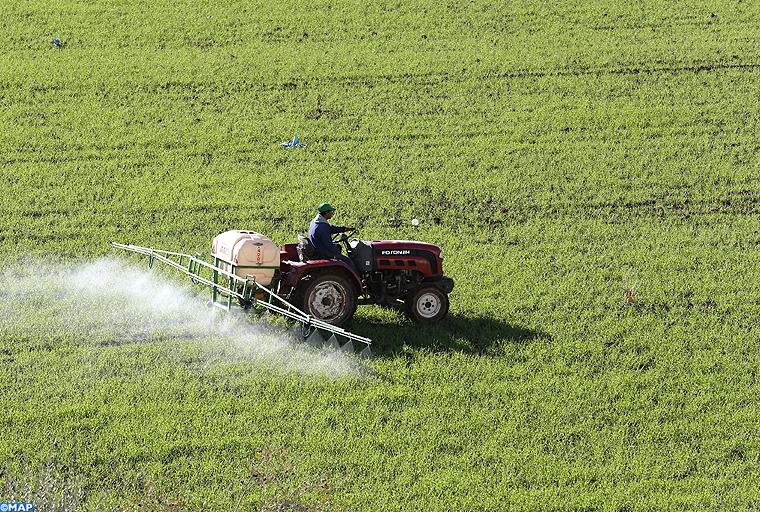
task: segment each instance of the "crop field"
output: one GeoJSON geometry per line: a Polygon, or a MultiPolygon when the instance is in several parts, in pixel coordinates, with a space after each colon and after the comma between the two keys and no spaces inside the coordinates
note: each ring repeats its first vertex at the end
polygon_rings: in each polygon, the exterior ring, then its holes
{"type": "Polygon", "coordinates": [[[760,4],[744,0],[542,1],[371,2],[318,0],[301,3],[179,0],[175,2],[0,0],[0,368],[0,502],[34,502],[36,509],[95,510],[757,510],[760,506],[760,107],[760,4]],[[227,315],[204,306],[209,293],[170,271],[110,249],[112,241],[181,252],[208,254],[213,236],[231,229],[255,229],[281,246],[306,233],[317,204],[327,201],[337,208],[333,223],[359,227],[362,240],[421,240],[442,247],[445,273],[456,281],[448,317],[435,325],[417,325],[393,309],[362,305],[346,329],[373,340],[371,361],[295,343],[292,324],[269,316],[227,315]],[[305,148],[285,149],[296,134],[305,148]]]}

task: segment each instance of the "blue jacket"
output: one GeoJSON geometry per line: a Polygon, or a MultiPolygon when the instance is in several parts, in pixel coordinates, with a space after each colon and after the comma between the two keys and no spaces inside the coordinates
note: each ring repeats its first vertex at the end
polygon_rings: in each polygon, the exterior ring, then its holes
{"type": "Polygon", "coordinates": [[[345,226],[333,225],[329,224],[328,220],[321,214],[317,214],[310,224],[309,233],[309,239],[315,250],[315,253],[312,259],[329,259],[342,254],[341,247],[336,244],[332,241],[332,234],[341,233],[347,230],[345,226]]]}

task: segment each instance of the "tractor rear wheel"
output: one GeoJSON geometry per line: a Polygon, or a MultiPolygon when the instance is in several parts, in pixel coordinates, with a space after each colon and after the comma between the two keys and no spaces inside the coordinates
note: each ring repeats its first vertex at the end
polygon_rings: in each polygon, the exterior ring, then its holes
{"type": "Polygon", "coordinates": [[[406,301],[406,313],[412,320],[422,323],[428,323],[437,321],[445,317],[448,312],[449,306],[449,302],[448,295],[437,286],[432,285],[422,287],[413,292],[406,301]]]}
{"type": "Polygon", "coordinates": [[[300,294],[297,306],[303,311],[321,321],[337,326],[341,326],[350,320],[355,312],[357,305],[357,296],[354,287],[342,276],[334,274],[323,274],[314,277],[308,281],[300,294]]]}

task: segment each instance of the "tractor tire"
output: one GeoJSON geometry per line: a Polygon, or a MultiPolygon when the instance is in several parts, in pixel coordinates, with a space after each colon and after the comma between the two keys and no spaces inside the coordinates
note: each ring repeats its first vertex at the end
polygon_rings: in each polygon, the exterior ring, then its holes
{"type": "Polygon", "coordinates": [[[449,302],[448,295],[438,287],[433,285],[421,287],[412,293],[406,301],[406,313],[409,318],[416,322],[423,323],[431,323],[442,319],[447,315],[449,308],[449,302]]]}
{"type": "Polygon", "coordinates": [[[342,326],[352,318],[356,310],[357,304],[357,297],[355,289],[344,277],[334,274],[321,274],[309,280],[299,295],[297,307],[306,313],[321,321],[337,326],[342,326]]]}

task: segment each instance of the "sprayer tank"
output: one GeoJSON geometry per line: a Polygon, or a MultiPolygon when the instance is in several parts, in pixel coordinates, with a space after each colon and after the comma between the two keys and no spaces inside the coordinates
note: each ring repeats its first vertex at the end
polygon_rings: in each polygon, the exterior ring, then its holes
{"type": "Polygon", "coordinates": [[[218,260],[218,265],[222,270],[233,273],[238,276],[244,278],[248,275],[254,276],[257,283],[266,286],[271,284],[274,274],[280,263],[280,253],[278,247],[267,237],[253,231],[241,230],[232,230],[221,234],[214,238],[212,245],[212,256],[218,260]]]}

